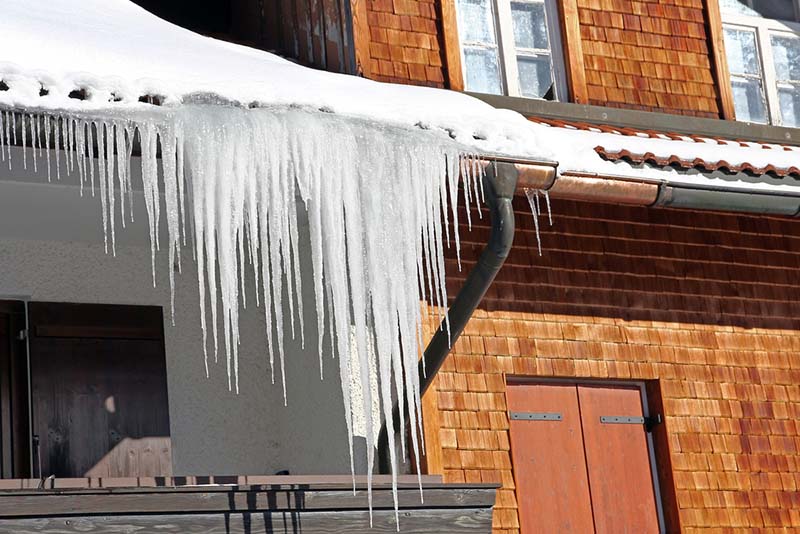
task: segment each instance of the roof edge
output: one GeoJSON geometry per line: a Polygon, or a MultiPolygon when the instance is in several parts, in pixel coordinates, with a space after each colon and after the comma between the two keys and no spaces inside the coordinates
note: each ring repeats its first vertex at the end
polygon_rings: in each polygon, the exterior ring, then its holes
{"type": "Polygon", "coordinates": [[[572,121],[580,121],[620,127],[639,128],[649,130],[658,130],[683,134],[717,137],[766,143],[787,144],[800,146],[800,129],[725,120],[703,118],[654,112],[550,101],[535,99],[475,93],[468,94],[498,108],[513,110],[527,117],[536,117],[572,121]]]}

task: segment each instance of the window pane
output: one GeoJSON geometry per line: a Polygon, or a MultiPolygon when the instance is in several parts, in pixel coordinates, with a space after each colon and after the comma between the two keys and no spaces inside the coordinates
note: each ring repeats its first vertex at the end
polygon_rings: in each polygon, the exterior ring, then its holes
{"type": "Polygon", "coordinates": [[[772,35],[771,40],[775,65],[776,76],[779,81],[794,80],[800,80],[800,38],[793,36],[772,35]]]}
{"type": "Polygon", "coordinates": [[[800,84],[789,86],[782,86],[778,88],[782,125],[789,127],[800,127],[800,84]]]}
{"type": "Polygon", "coordinates": [[[527,56],[517,56],[517,63],[519,76],[520,92],[525,96],[530,97],[543,98],[553,84],[551,69],[550,57],[546,56],[531,57],[527,56]]]}
{"type": "Polygon", "coordinates": [[[459,28],[462,42],[476,42],[492,44],[496,44],[492,5],[490,0],[459,0],[458,7],[459,28]]]}
{"type": "Polygon", "coordinates": [[[760,81],[740,78],[734,78],[732,82],[735,110],[737,120],[760,123],[767,123],[766,108],[763,89],[760,81]]]}
{"type": "Polygon", "coordinates": [[[550,49],[549,44],[545,12],[545,7],[543,3],[526,3],[512,2],[511,5],[515,43],[518,48],[525,48],[550,49]]]}
{"type": "Polygon", "coordinates": [[[500,74],[496,49],[465,48],[464,53],[466,72],[466,80],[465,84],[467,90],[482,93],[501,94],[500,74]]]}
{"type": "Polygon", "coordinates": [[[721,12],[727,14],[752,16],[775,19],[790,20],[796,20],[796,15],[794,11],[793,0],[719,0],[721,12]]]}
{"type": "Polygon", "coordinates": [[[739,74],[760,75],[760,68],[758,54],[758,50],[756,44],[755,32],[751,31],[731,28],[724,28],[725,42],[725,46],[729,67],[731,74],[739,74]]]}

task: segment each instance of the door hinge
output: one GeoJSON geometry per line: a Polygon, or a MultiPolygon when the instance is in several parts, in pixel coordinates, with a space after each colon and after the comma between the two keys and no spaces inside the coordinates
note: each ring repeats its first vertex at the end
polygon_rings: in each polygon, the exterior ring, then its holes
{"type": "Polygon", "coordinates": [[[655,415],[646,417],[636,416],[600,416],[600,422],[606,424],[639,424],[644,425],[647,432],[652,432],[654,426],[662,422],[662,417],[660,413],[655,415]]]}
{"type": "Polygon", "coordinates": [[[19,331],[17,336],[17,340],[22,341],[24,341],[28,339],[28,331],[27,329],[23,329],[19,331]]]}
{"type": "Polygon", "coordinates": [[[510,412],[510,420],[544,421],[562,421],[562,413],[544,412],[510,412]]]}

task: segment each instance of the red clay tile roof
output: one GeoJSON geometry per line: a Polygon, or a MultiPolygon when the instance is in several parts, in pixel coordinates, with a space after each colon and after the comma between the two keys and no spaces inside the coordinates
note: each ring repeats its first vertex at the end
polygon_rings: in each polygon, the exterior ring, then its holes
{"type": "MultiPolygon", "coordinates": [[[[800,164],[789,167],[778,167],[773,165],[759,166],[746,162],[731,164],[724,160],[711,160],[699,158],[692,159],[682,158],[676,155],[657,155],[651,152],[639,153],[625,149],[613,150],[598,145],[594,150],[603,158],[610,161],[626,161],[633,164],[645,163],[656,166],[684,169],[696,169],[706,172],[720,171],[732,173],[744,172],[759,176],[768,174],[779,177],[791,177],[800,179],[800,164]]],[[[555,127],[646,138],[701,143],[705,144],[716,143],[722,146],[737,145],[743,147],[780,151],[793,151],[798,153],[798,162],[800,162],[800,147],[703,136],[661,131],[638,129],[582,122],[557,120],[533,117],[531,121],[555,127]]]]}

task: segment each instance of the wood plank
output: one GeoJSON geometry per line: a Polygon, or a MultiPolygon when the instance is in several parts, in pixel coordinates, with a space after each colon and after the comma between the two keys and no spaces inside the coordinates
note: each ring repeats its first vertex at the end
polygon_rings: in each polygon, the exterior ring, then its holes
{"type": "MultiPolygon", "coordinates": [[[[0,530],[17,534],[41,534],[155,532],[166,534],[258,534],[262,533],[345,534],[395,534],[398,530],[394,511],[373,511],[371,525],[368,511],[287,513],[231,514],[193,514],[72,517],[0,521],[0,530]]],[[[406,534],[491,534],[492,509],[477,509],[435,509],[402,513],[399,519],[400,531],[406,534]]]]}
{"type": "Polygon", "coordinates": [[[423,425],[425,444],[425,453],[422,458],[421,466],[425,474],[444,474],[443,456],[440,436],[441,424],[438,402],[438,376],[433,382],[422,398],[423,425]]]}
{"type": "MultiPolygon", "coordinates": [[[[153,491],[123,492],[119,491],[93,492],[32,492],[4,493],[0,501],[0,518],[57,516],[70,514],[91,515],[105,514],[202,512],[328,510],[367,510],[369,505],[367,490],[360,490],[354,495],[351,489],[329,490],[297,489],[292,490],[208,491],[198,487],[197,491],[153,491]]],[[[418,487],[398,490],[398,506],[404,510],[409,509],[418,510],[447,507],[478,508],[490,508],[494,503],[495,488],[472,488],[424,489],[424,503],[420,502],[420,496],[418,487]]],[[[374,489],[373,494],[373,510],[394,510],[394,504],[391,489],[374,489]]]]}
{"type": "MultiPolygon", "coordinates": [[[[666,419],[660,424],[656,425],[652,431],[652,437],[660,490],[660,494],[665,523],[666,531],[670,533],[682,532],[680,521],[679,507],[677,502],[671,457],[669,437],[666,419]]],[[[646,382],[646,392],[650,414],[665,414],[663,401],[658,380],[651,380],[646,382]]]]}
{"type": "Polygon", "coordinates": [[[107,332],[109,337],[121,337],[118,333],[126,333],[133,338],[152,339],[163,339],[163,321],[161,308],[157,306],[109,306],[94,304],[31,302],[29,306],[29,319],[35,335],[41,330],[43,335],[50,335],[54,332],[61,332],[67,335],[70,328],[83,329],[89,332],[96,328],[96,335],[84,337],[104,337],[102,333],[107,332]]]}
{"type": "Polygon", "coordinates": [[[35,336],[40,337],[88,338],[111,339],[161,339],[160,334],[148,328],[126,327],[77,326],[47,325],[37,325],[33,332],[35,336]]]}
{"type": "Polygon", "coordinates": [[[579,104],[587,104],[589,101],[585,70],[584,58],[577,0],[564,0],[561,4],[561,22],[562,40],[568,80],[570,101],[579,104]]]}
{"type": "Polygon", "coordinates": [[[351,13],[353,37],[356,68],[356,74],[368,78],[372,78],[370,62],[370,37],[367,13],[366,0],[349,0],[351,3],[351,13]]]}
{"type": "Polygon", "coordinates": [[[715,80],[719,93],[720,117],[727,120],[735,120],[735,109],[729,71],[725,49],[722,21],[718,0],[703,0],[706,13],[706,28],[710,50],[715,80]]]}
{"type": "Polygon", "coordinates": [[[643,417],[640,389],[636,386],[626,387],[586,386],[580,385],[578,390],[587,464],[594,512],[595,532],[601,534],[635,533],[640,534],[659,534],[659,525],[645,428],[643,424],[610,424],[600,422],[600,416],[620,416],[643,417]]]}
{"type": "Polygon", "coordinates": [[[334,72],[344,72],[345,66],[343,51],[343,43],[344,33],[341,16],[340,5],[338,0],[322,0],[323,6],[324,41],[325,63],[327,70],[334,72]]]}
{"type": "Polygon", "coordinates": [[[26,328],[25,307],[23,301],[0,301],[0,478],[22,477],[30,476],[30,455],[29,444],[27,359],[24,341],[18,339],[18,333],[26,328]]]}
{"type": "Polygon", "coordinates": [[[455,3],[455,0],[442,0],[440,3],[440,15],[442,24],[443,47],[445,54],[445,59],[447,71],[448,88],[457,91],[464,91],[463,68],[461,58],[461,49],[458,31],[457,15],[455,3]]]}
{"type": "Polygon", "coordinates": [[[523,534],[538,532],[594,532],[588,479],[586,471],[576,385],[548,384],[526,384],[522,385],[510,385],[507,390],[508,407],[510,412],[561,413],[562,420],[510,420],[510,440],[521,530],[523,534]]]}
{"type": "Polygon", "coordinates": [[[11,386],[11,358],[10,315],[0,313],[0,478],[12,478],[12,466],[13,460],[11,439],[12,435],[11,386]]]}

